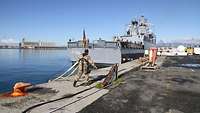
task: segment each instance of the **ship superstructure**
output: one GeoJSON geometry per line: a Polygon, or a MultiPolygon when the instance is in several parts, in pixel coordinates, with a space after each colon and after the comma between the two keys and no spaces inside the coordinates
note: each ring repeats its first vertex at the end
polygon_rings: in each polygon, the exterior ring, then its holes
{"type": "Polygon", "coordinates": [[[141,42],[143,46],[144,44],[144,49],[149,49],[149,47],[155,46],[156,42],[156,38],[155,34],[151,31],[150,26],[151,28],[151,24],[148,21],[148,20],[143,17],[145,16],[142,16],[138,19],[132,20],[130,24],[128,25],[127,32],[125,36],[120,36],[120,38],[130,40],[128,41],[136,42],[134,41],[139,42],[141,42]]]}
{"type": "Polygon", "coordinates": [[[150,25],[148,21],[143,17],[145,16],[141,16],[138,20],[136,19],[132,21],[131,22],[128,26],[128,28],[125,34],[125,35],[118,36],[114,36],[112,41],[107,41],[100,38],[97,40],[92,41],[94,42],[88,42],[90,41],[86,37],[85,31],[83,31],[83,36],[82,40],[74,41],[69,40],[68,45],[68,52],[70,59],[74,62],[77,60],[79,55],[83,52],[85,48],[89,48],[89,54],[95,62],[98,66],[98,64],[105,65],[109,65],[117,63],[123,63],[127,61],[133,60],[140,57],[144,56],[144,50],[149,48],[155,46],[156,37],[155,36],[150,30],[150,25]]]}

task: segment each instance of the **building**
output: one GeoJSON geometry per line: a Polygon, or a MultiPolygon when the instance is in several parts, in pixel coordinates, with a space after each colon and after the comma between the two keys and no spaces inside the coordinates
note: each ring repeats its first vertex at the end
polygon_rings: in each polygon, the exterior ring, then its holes
{"type": "Polygon", "coordinates": [[[0,48],[4,48],[3,49],[5,48],[6,49],[19,48],[19,43],[1,43],[0,41],[0,48]]]}
{"type": "Polygon", "coordinates": [[[39,47],[55,47],[57,45],[53,42],[45,42],[39,41],[39,47]]]}
{"type": "Polygon", "coordinates": [[[44,42],[40,41],[36,42],[30,41],[26,41],[25,38],[23,38],[21,43],[19,44],[20,48],[51,48],[56,47],[56,44],[53,42],[44,42]]]}

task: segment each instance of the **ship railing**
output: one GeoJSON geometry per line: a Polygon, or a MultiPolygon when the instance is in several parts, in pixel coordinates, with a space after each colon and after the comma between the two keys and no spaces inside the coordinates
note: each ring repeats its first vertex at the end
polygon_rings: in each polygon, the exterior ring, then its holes
{"type": "MultiPolygon", "coordinates": [[[[95,41],[97,42],[93,41],[93,43],[89,43],[87,46],[87,48],[118,48],[118,44],[119,46],[118,42],[106,41],[102,40],[104,41],[95,41]]],[[[78,42],[68,42],[68,46],[66,47],[71,48],[83,48],[84,47],[83,44],[77,41],[78,42]]]]}

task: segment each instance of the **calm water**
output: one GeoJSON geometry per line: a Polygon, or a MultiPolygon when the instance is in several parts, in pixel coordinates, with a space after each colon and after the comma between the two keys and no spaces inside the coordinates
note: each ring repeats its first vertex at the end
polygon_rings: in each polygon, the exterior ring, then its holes
{"type": "Polygon", "coordinates": [[[46,82],[50,79],[54,78],[54,77],[60,73],[64,72],[66,70],[70,67],[71,63],[68,57],[67,56],[67,50],[35,50],[27,49],[23,50],[15,49],[0,49],[0,92],[11,90],[13,85],[17,82],[28,82],[34,84],[46,82]]]}

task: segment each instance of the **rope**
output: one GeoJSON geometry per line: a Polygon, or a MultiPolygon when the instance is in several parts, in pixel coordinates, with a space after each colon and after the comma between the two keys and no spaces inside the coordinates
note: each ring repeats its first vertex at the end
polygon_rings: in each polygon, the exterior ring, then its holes
{"type": "Polygon", "coordinates": [[[53,79],[54,81],[60,79],[61,78],[71,71],[72,71],[72,73],[68,74],[71,75],[75,72],[76,68],[77,69],[76,67],[73,71],[72,70],[76,65],[77,67],[78,62],[77,61],[74,65],[69,68],[69,69],[59,76],[57,78],[53,79]]]}
{"type": "MultiPolygon", "coordinates": [[[[41,103],[37,104],[26,109],[21,113],[26,113],[31,110],[35,108],[43,105],[46,104],[60,100],[67,98],[70,98],[77,95],[82,93],[93,88],[95,88],[95,86],[91,87],[82,91],[78,92],[77,93],[66,96],[56,99],[41,103]]],[[[59,110],[63,108],[79,101],[92,95],[102,90],[103,90],[103,89],[98,89],[98,90],[87,95],[83,97],[79,98],[79,99],[64,105],[56,109],[49,112],[50,113],[52,113],[59,110]]],[[[107,88],[112,85],[112,81],[111,83],[106,85],[105,87],[104,85],[104,89],[106,88],[107,88]]],[[[74,67],[75,67],[77,63],[76,63],[69,69],[67,70],[71,70],[73,66],[74,67]]],[[[59,78],[63,76],[65,74],[62,74],[62,75],[57,78],[59,78]]],[[[109,74],[111,74],[110,72],[109,74]]]]}
{"type": "Polygon", "coordinates": [[[84,92],[93,88],[95,87],[91,87],[89,88],[84,90],[76,93],[74,94],[69,95],[56,99],[45,102],[34,105],[28,108],[23,111],[22,112],[22,113],[26,113],[31,110],[35,108],[46,104],[60,100],[67,98],[70,98],[84,92]]]}
{"type": "MultiPolygon", "coordinates": [[[[52,113],[57,111],[72,104],[77,102],[92,95],[108,87],[112,85],[112,83],[106,86],[102,89],[98,89],[98,90],[87,95],[83,97],[79,98],[79,99],[72,102],[64,105],[56,109],[49,112],[47,113],[52,113]]],[[[93,86],[93,88],[94,88],[94,87],[93,86]]]]}
{"type": "Polygon", "coordinates": [[[62,72],[63,74],[66,70],[67,68],[68,70],[69,65],[67,64],[65,64],[61,69],[57,71],[52,74],[50,74],[54,77],[55,77],[61,74],[62,72]]]}

